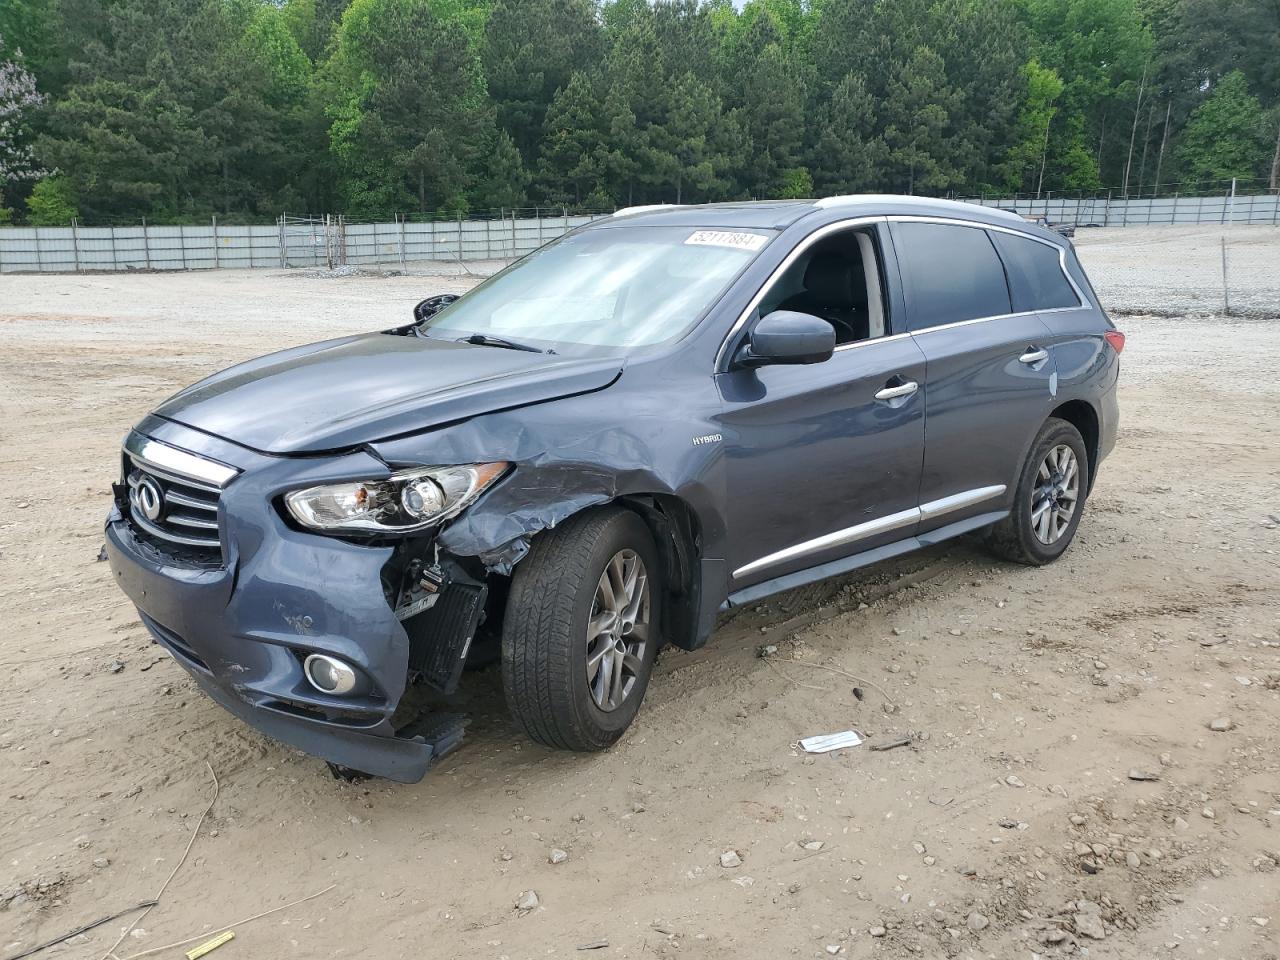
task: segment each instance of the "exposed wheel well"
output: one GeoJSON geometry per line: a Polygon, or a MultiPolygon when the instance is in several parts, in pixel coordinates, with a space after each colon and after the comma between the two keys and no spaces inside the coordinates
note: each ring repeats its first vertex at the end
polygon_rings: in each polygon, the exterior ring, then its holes
{"type": "Polygon", "coordinates": [[[619,498],[616,503],[638,513],[650,529],[663,560],[667,598],[663,633],[670,642],[685,649],[691,649],[697,644],[696,631],[701,590],[699,561],[701,550],[701,537],[697,516],[690,506],[678,497],[664,494],[635,494],[619,498]]]}
{"type": "Polygon", "coordinates": [[[1091,490],[1097,470],[1100,435],[1098,415],[1092,405],[1082,400],[1073,400],[1059,406],[1052,411],[1050,417],[1064,420],[1072,424],[1080,433],[1084,441],[1088,457],[1088,483],[1087,490],[1091,490]]]}

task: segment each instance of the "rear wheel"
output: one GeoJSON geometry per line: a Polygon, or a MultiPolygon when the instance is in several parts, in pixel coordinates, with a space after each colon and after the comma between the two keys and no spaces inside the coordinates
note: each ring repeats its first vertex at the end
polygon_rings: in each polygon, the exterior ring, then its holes
{"type": "Polygon", "coordinates": [[[507,701],[513,716],[531,738],[547,746],[578,751],[599,751],[615,743],[634,719],[649,682],[656,653],[662,592],[660,562],[648,529],[639,517],[624,509],[610,508],[586,513],[540,535],[514,574],[504,621],[502,645],[502,674],[507,701]]]}
{"type": "Polygon", "coordinates": [[[1083,511],[1089,467],[1086,448],[1079,432],[1071,423],[1051,417],[1040,431],[1021,472],[1011,515],[990,528],[987,542],[996,553],[1012,561],[1032,565],[1043,565],[1057,559],[1067,548],[1074,536],[1083,511]]]}

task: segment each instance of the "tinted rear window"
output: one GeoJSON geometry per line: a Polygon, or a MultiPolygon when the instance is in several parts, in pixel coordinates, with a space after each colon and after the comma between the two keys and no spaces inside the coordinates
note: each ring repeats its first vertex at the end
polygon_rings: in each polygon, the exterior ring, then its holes
{"type": "Polygon", "coordinates": [[[894,224],[895,248],[910,290],[909,328],[914,330],[967,320],[1002,315],[1012,311],[1004,270],[986,231],[980,228],[912,222],[894,224]]]}
{"type": "Polygon", "coordinates": [[[1079,299],[1062,271],[1058,247],[1003,233],[993,232],[991,236],[1005,264],[1012,296],[1013,309],[1018,312],[1080,306],[1079,299]]]}

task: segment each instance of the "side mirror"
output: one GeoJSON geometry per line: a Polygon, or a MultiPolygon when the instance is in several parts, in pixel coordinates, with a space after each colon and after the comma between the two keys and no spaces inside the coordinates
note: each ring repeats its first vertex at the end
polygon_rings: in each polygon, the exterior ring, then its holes
{"type": "Polygon", "coordinates": [[[733,365],[740,367],[757,367],[774,364],[810,364],[824,362],[832,356],[835,345],[835,330],[831,323],[813,315],[785,310],[770,313],[760,319],[752,329],[748,340],[738,352],[733,365]]]}
{"type": "Polygon", "coordinates": [[[459,295],[445,294],[431,297],[420,301],[414,308],[413,313],[415,322],[420,322],[430,317],[459,298],[459,295]]]}

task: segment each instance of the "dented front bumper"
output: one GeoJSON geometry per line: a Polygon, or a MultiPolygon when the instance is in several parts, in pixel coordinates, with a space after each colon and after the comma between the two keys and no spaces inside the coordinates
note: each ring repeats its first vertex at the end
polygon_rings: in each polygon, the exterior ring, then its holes
{"type": "Polygon", "coordinates": [[[288,526],[275,505],[282,490],[379,466],[364,452],[302,463],[270,458],[159,421],[142,425],[152,437],[241,468],[244,472],[222,491],[218,511],[219,537],[223,546],[222,563],[200,565],[177,560],[126,518],[130,506],[121,489],[106,525],[107,556],[116,581],[137,608],[147,629],[214,700],[244,721],[272,737],[338,765],[403,782],[417,782],[437,756],[440,744],[393,723],[410,675],[411,643],[406,623],[415,634],[416,651],[431,643],[419,623],[399,621],[393,610],[399,570],[396,546],[354,542],[303,532],[288,526]],[[302,663],[312,653],[328,654],[353,666],[366,682],[356,697],[324,694],[307,682],[302,663]]]}

